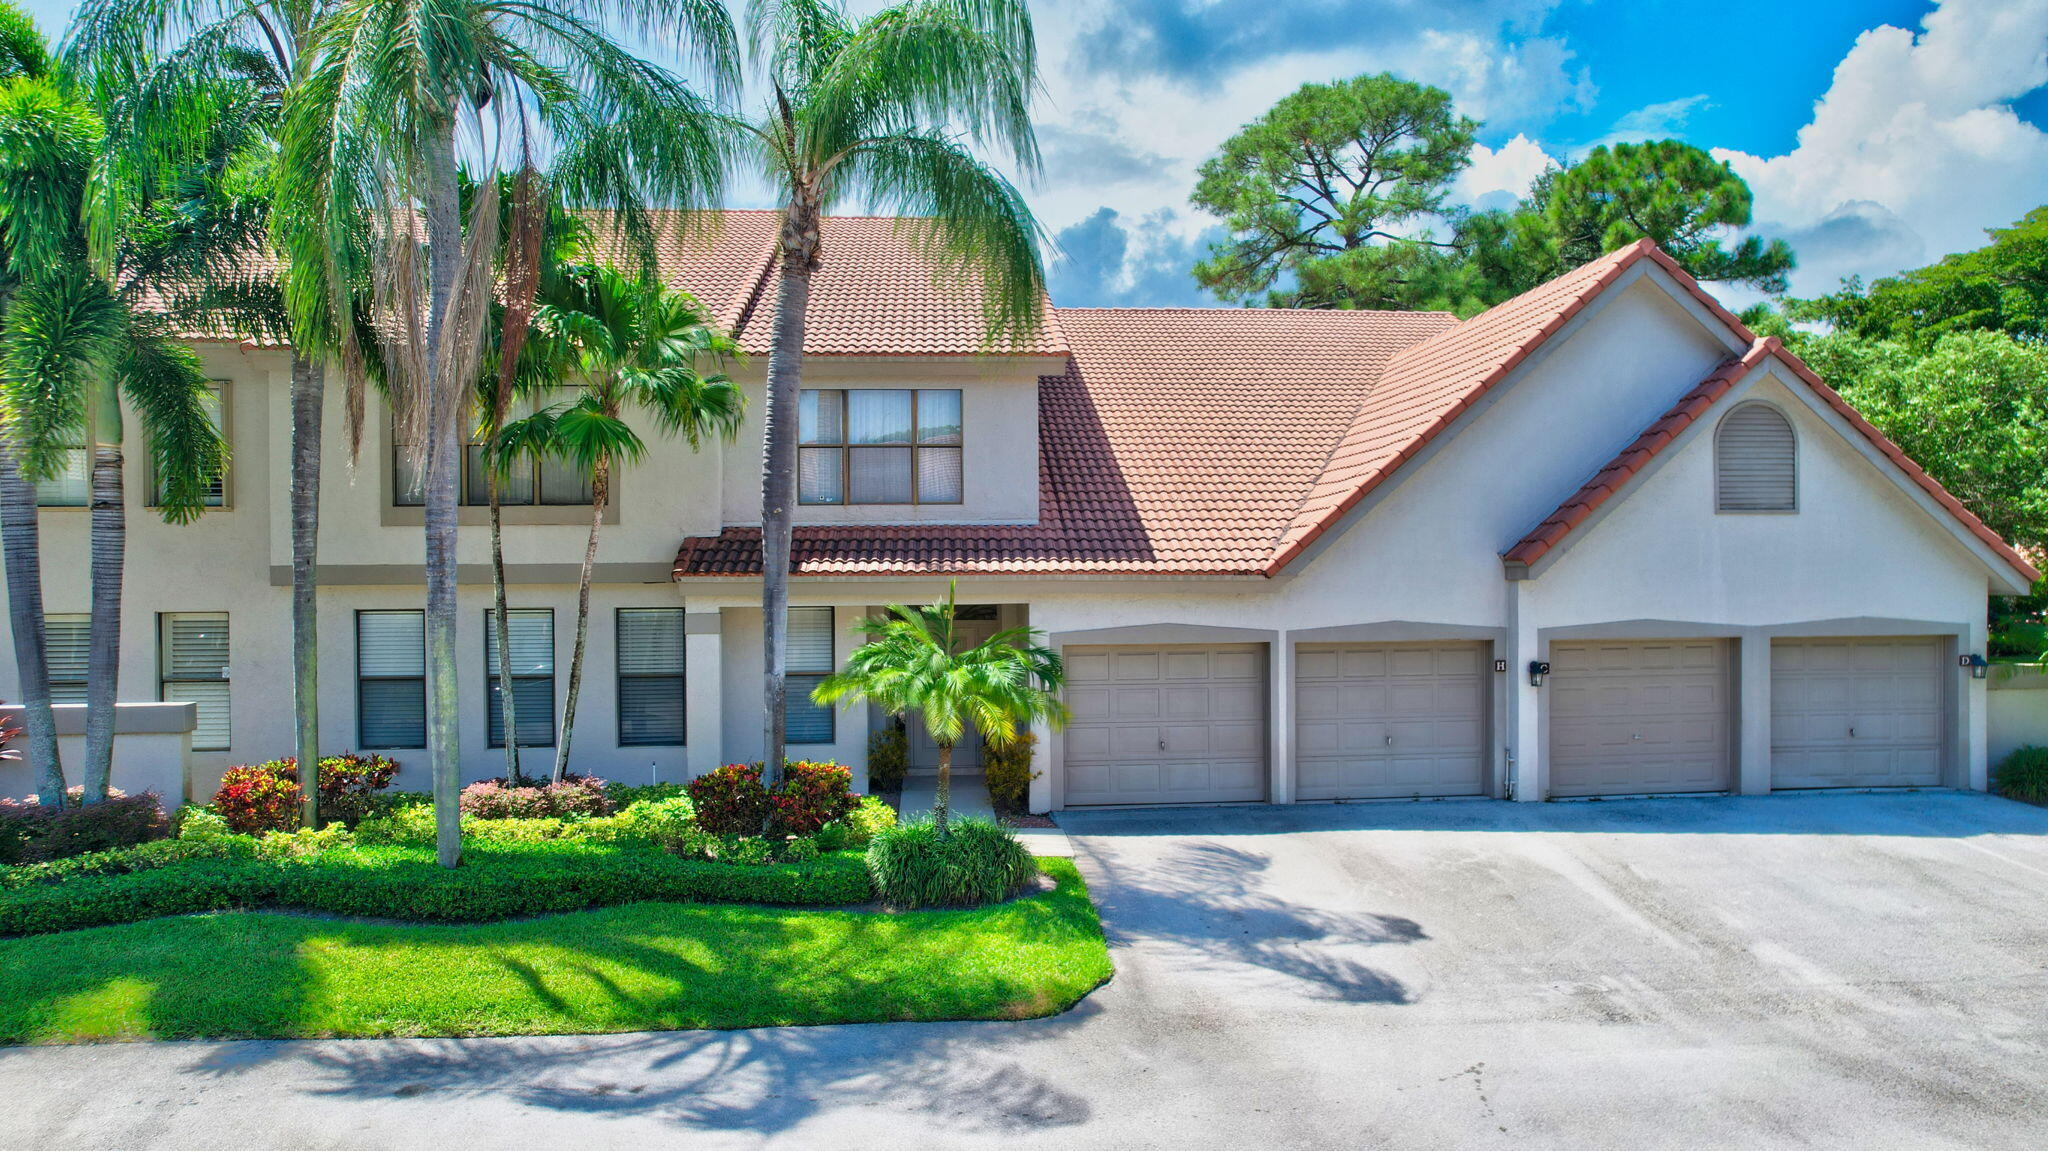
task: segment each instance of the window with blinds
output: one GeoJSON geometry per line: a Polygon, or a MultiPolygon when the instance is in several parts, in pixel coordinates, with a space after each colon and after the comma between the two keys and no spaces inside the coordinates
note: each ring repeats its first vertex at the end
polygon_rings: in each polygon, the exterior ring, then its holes
{"type": "MultiPolygon", "coordinates": [[[[553,609],[512,609],[508,614],[509,648],[517,726],[517,741],[521,747],[549,747],[555,744],[554,682],[555,666],[553,609]]],[[[497,617],[495,609],[486,609],[484,643],[488,740],[490,747],[504,747],[505,737],[500,691],[497,617]]]]}
{"type": "MultiPolygon", "coordinates": [[[[589,475],[567,461],[551,456],[537,460],[527,456],[510,462],[501,478],[500,502],[502,506],[576,506],[590,504],[593,493],[589,475]]],[[[424,481],[419,446],[393,425],[392,498],[394,506],[421,506],[424,502],[424,481]]],[[[485,458],[485,446],[473,433],[464,444],[457,498],[463,506],[489,506],[489,475],[485,458]]],[[[519,420],[574,394],[572,390],[556,389],[552,393],[519,400],[507,419],[519,420]]],[[[615,474],[612,497],[616,501],[619,481],[615,474]]],[[[474,429],[473,419],[464,425],[474,429]]]]}
{"type": "Polygon", "coordinates": [[[684,610],[680,608],[621,608],[616,611],[618,742],[620,746],[680,746],[686,743],[685,710],[685,641],[684,610]]]}
{"type": "MultiPolygon", "coordinates": [[[[210,381],[206,409],[209,420],[224,439],[230,436],[229,416],[226,381],[210,381]]],[[[219,472],[213,477],[202,503],[208,507],[229,507],[228,494],[230,490],[230,463],[224,462],[219,472]]],[[[153,503],[160,505],[164,497],[164,486],[160,477],[153,487],[153,503]]]]}
{"type": "Polygon", "coordinates": [[[1716,437],[1716,504],[1718,512],[1789,512],[1797,510],[1796,439],[1789,421],[1777,408],[1755,401],[1738,405],[1722,418],[1716,437]]]}
{"type": "Polygon", "coordinates": [[[231,743],[229,616],[225,613],[160,613],[158,618],[160,686],[159,697],[162,701],[195,703],[197,713],[192,745],[195,750],[227,750],[231,743]]]}
{"type": "Polygon", "coordinates": [[[425,746],[425,694],[423,612],[418,610],[366,610],[357,612],[357,665],[358,745],[365,749],[421,748],[425,746]]]}
{"type": "Polygon", "coordinates": [[[52,703],[85,703],[88,674],[90,617],[86,614],[59,614],[46,616],[45,656],[52,703]]]}
{"type": "Polygon", "coordinates": [[[833,646],[833,609],[829,607],[795,607],[788,610],[785,664],[786,680],[785,740],[793,744],[832,743],[835,738],[835,713],[833,708],[812,702],[811,691],[834,669],[833,646]]]}
{"type": "Polygon", "coordinates": [[[61,449],[59,466],[53,475],[36,483],[37,507],[85,507],[89,501],[90,477],[90,458],[88,450],[83,447],[82,433],[71,437],[71,443],[61,449]]]}

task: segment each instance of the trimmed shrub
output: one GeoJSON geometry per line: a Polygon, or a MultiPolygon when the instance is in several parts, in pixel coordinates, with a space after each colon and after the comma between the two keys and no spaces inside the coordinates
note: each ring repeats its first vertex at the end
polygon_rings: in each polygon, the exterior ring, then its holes
{"type": "Polygon", "coordinates": [[[287,860],[266,860],[231,854],[227,846],[178,840],[144,850],[203,853],[134,872],[76,874],[60,881],[0,889],[0,935],[36,934],[178,914],[269,907],[425,922],[478,922],[645,901],[751,903],[791,906],[843,906],[870,901],[873,889],[860,857],[842,853],[774,866],[746,866],[679,858],[650,847],[559,842],[511,846],[486,843],[471,846],[461,869],[441,869],[427,848],[364,847],[287,860]]]}
{"type": "Polygon", "coordinates": [[[262,764],[230,767],[223,775],[211,805],[235,833],[252,835],[295,829],[300,821],[301,790],[296,778],[296,761],[280,760],[262,764]]]}
{"type": "Polygon", "coordinates": [[[658,844],[666,844],[668,840],[681,835],[696,825],[694,805],[687,795],[677,794],[665,798],[645,799],[634,802],[612,817],[620,835],[639,837],[658,844]]]}
{"type": "Polygon", "coordinates": [[[2029,745],[2013,750],[1997,767],[1994,778],[1995,789],[2001,796],[2033,803],[2048,803],[2048,749],[2029,745]]]}
{"type": "Polygon", "coordinates": [[[594,777],[570,777],[559,783],[513,787],[501,779],[479,782],[463,789],[459,802],[463,814],[486,820],[610,815],[613,810],[612,801],[607,793],[605,781],[594,777]]]}
{"type": "MultiPolygon", "coordinates": [[[[26,801],[0,800],[0,863],[38,863],[131,846],[169,837],[173,828],[154,792],[130,796],[113,789],[106,800],[85,806],[58,806],[26,801]]],[[[73,789],[73,799],[82,796],[82,789],[73,789]]]]}
{"type": "Polygon", "coordinates": [[[319,829],[301,828],[293,832],[272,832],[257,839],[255,849],[257,858],[269,861],[277,861],[314,858],[324,853],[353,846],[353,835],[344,827],[337,825],[319,829]]]}
{"type": "Polygon", "coordinates": [[[866,796],[844,817],[822,828],[817,837],[821,851],[864,849],[878,832],[897,826],[898,819],[896,811],[885,801],[873,796],[866,796]]]}
{"type": "Polygon", "coordinates": [[[133,846],[86,854],[64,859],[0,869],[0,890],[50,885],[81,877],[119,875],[156,869],[193,860],[253,857],[256,840],[247,836],[225,835],[214,840],[163,839],[133,846]]]}
{"type": "Polygon", "coordinates": [[[687,786],[682,783],[660,783],[644,785],[630,785],[612,781],[606,784],[607,793],[617,811],[641,802],[666,800],[687,795],[687,786]]]}
{"type": "Polygon", "coordinates": [[[712,835],[757,835],[765,825],[771,810],[770,796],[762,782],[760,765],[727,764],[692,781],[688,786],[689,799],[693,802],[698,827],[712,835]]]}
{"type": "MultiPolygon", "coordinates": [[[[380,793],[389,786],[399,770],[398,762],[383,756],[345,752],[339,755],[321,758],[318,768],[318,812],[322,823],[340,823],[352,828],[376,811],[380,804],[380,793]]],[[[296,760],[288,759],[280,762],[290,765],[291,774],[296,775],[296,760]]]]}
{"type": "Polygon", "coordinates": [[[902,909],[979,906],[1011,898],[1022,892],[1038,873],[1037,863],[1021,842],[999,825],[983,819],[957,818],[950,821],[947,835],[941,837],[929,816],[879,832],[867,848],[866,863],[877,892],[888,905],[902,909]]]}
{"type": "Polygon", "coordinates": [[[859,799],[851,792],[851,774],[848,768],[831,762],[787,761],[782,781],[770,796],[771,808],[770,829],[771,835],[807,837],[816,835],[823,826],[844,817],[858,805],[859,799]]]}
{"type": "Polygon", "coordinates": [[[982,749],[985,782],[994,805],[999,811],[1020,813],[1028,809],[1030,782],[1040,774],[1031,769],[1037,736],[1029,731],[1019,731],[1010,742],[999,744],[983,740],[982,749]]]}
{"type": "Polygon", "coordinates": [[[872,792],[895,791],[901,788],[908,771],[908,744],[906,727],[901,719],[891,719],[884,727],[870,735],[867,754],[868,788],[872,792]]]}

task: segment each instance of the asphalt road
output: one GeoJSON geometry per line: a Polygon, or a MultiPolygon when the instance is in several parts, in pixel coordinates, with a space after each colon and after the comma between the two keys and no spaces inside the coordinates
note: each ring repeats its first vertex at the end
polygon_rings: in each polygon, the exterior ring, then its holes
{"type": "Polygon", "coordinates": [[[1065,818],[1112,935],[1117,978],[1063,1017],[1018,1024],[929,1024],[522,1040],[154,1044],[0,1051],[0,1146],[49,1148],[850,1147],[1648,1147],[2037,1148],[2048,1142],[2048,812],[1978,795],[1931,793],[1520,805],[1478,802],[1107,813],[1065,818]]]}

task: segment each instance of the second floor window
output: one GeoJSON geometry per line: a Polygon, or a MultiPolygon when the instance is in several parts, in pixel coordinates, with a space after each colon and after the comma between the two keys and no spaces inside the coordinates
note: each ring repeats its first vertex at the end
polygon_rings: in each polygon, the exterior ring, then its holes
{"type": "Polygon", "coordinates": [[[801,504],[960,504],[963,498],[962,421],[961,391],[954,389],[804,389],[800,398],[799,498],[801,504]]]}
{"type": "Polygon", "coordinates": [[[73,435],[61,451],[62,463],[54,475],[36,483],[37,505],[41,507],[85,507],[89,504],[90,482],[90,454],[83,441],[83,432],[79,431],[73,435]]]}
{"type": "MultiPolygon", "coordinates": [[[[225,381],[214,381],[208,384],[207,412],[209,419],[224,439],[230,436],[229,411],[225,381]]],[[[203,507],[230,507],[229,493],[231,464],[224,463],[221,470],[213,477],[202,500],[203,507]]],[[[162,505],[165,488],[160,477],[152,484],[152,503],[162,505]]]]}
{"type": "MultiPolygon", "coordinates": [[[[588,506],[593,496],[588,477],[563,460],[551,458],[535,461],[529,458],[514,462],[502,481],[500,502],[505,506],[588,506]]],[[[424,504],[424,462],[406,433],[394,426],[392,441],[392,501],[395,506],[420,506],[424,504]]],[[[484,445],[472,435],[464,442],[457,498],[463,506],[489,506],[489,478],[484,459],[484,445]]],[[[512,414],[515,419],[535,410],[530,402],[512,414]]],[[[613,499],[617,499],[616,478],[613,499]]]]}

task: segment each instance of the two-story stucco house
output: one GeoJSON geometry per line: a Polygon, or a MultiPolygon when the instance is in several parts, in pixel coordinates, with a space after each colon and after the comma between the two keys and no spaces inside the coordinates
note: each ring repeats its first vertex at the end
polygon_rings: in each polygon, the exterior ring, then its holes
{"type": "MultiPolygon", "coordinates": [[[[856,643],[848,627],[886,602],[930,600],[956,579],[975,628],[1031,624],[1065,652],[1072,724],[1041,735],[1033,807],[1483,795],[1525,800],[1603,794],[1986,784],[1985,690],[1966,665],[1984,648],[1986,595],[2023,593],[2037,573],[1773,340],[1759,340],[1651,244],[1635,244],[1466,322],[1443,314],[1206,309],[1058,309],[1019,345],[987,349],[976,296],[943,290],[888,219],[835,218],[812,296],[791,630],[792,700],[856,643]]],[[[739,440],[697,452],[669,441],[619,478],[601,552],[576,750],[579,769],[631,781],[676,779],[760,755],[759,499],[761,386],[773,313],[773,214],[729,212],[713,238],[668,243],[666,271],[735,333],[752,358],[732,370],[752,400],[739,440]]],[[[277,348],[203,343],[235,455],[219,508],[188,528],[132,515],[122,699],[197,699],[194,791],[204,797],[221,767],[289,752],[288,359],[277,348]]],[[[424,781],[420,513],[383,414],[351,469],[335,387],[321,532],[321,707],[327,747],[386,750],[424,781]]],[[[570,646],[586,497],[574,479],[542,467],[505,515],[525,744],[550,745],[570,646]]],[[[463,763],[471,779],[501,771],[486,645],[490,592],[483,507],[473,507],[462,539],[463,763]]],[[[85,513],[54,505],[44,514],[45,575],[60,696],[82,666],[69,649],[85,610],[85,513]]],[[[790,754],[862,765],[874,714],[792,704],[790,754]]],[[[934,762],[913,724],[913,765],[934,762]]]]}

